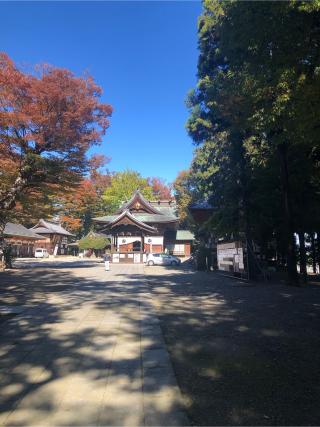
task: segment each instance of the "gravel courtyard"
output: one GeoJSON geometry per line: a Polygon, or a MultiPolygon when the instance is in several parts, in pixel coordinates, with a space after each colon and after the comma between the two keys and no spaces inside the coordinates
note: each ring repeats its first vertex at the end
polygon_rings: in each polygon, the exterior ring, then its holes
{"type": "Polygon", "coordinates": [[[320,425],[320,287],[294,288],[279,284],[258,284],[253,286],[212,273],[194,272],[183,266],[178,268],[148,267],[137,265],[113,265],[110,272],[105,272],[101,263],[79,261],[72,263],[22,263],[20,269],[7,273],[0,273],[0,316],[1,328],[0,343],[0,425],[245,425],[320,425]]]}

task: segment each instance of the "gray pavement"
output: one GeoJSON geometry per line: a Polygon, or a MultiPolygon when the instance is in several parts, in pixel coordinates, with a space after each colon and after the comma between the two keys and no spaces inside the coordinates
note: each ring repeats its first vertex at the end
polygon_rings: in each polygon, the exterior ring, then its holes
{"type": "Polygon", "coordinates": [[[24,262],[23,269],[8,273],[0,273],[1,289],[0,306],[11,308],[11,317],[2,317],[0,341],[0,425],[57,425],[119,425],[123,426],[154,425],[187,425],[188,421],[159,324],[159,320],[153,308],[150,292],[144,276],[144,267],[140,265],[113,265],[110,272],[103,271],[103,264],[78,262],[71,265],[56,264],[50,265],[33,264],[31,269],[24,262]]]}

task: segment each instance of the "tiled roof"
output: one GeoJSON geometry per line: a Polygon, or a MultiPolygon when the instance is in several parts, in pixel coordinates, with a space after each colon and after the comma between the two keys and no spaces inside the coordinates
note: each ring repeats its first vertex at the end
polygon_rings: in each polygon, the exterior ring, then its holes
{"type": "Polygon", "coordinates": [[[176,235],[176,240],[194,240],[195,238],[194,234],[188,230],[177,230],[176,235]]]}
{"type": "Polygon", "coordinates": [[[10,223],[10,222],[6,224],[4,231],[4,235],[7,236],[13,236],[24,237],[36,240],[44,239],[45,238],[37,234],[32,230],[28,229],[22,225],[20,224],[10,223]]]}
{"type": "Polygon", "coordinates": [[[170,216],[176,216],[176,206],[166,207],[161,207],[161,206],[157,208],[161,213],[162,214],[170,216]]]}
{"type": "Polygon", "coordinates": [[[140,220],[135,216],[128,210],[125,210],[112,221],[111,221],[109,225],[113,226],[113,224],[116,224],[124,218],[126,217],[127,218],[140,228],[143,228],[151,232],[155,232],[157,231],[156,228],[153,227],[148,225],[142,221],[140,220]]]}
{"type": "Polygon", "coordinates": [[[51,232],[46,228],[44,227],[37,227],[36,229],[32,228],[29,230],[33,230],[33,229],[37,231],[35,232],[42,234],[47,234],[51,232]]]}
{"type": "MultiPolygon", "coordinates": [[[[172,215],[168,215],[140,213],[132,213],[130,214],[138,220],[145,223],[158,223],[169,222],[178,221],[177,217],[172,215]]],[[[108,215],[110,216],[106,216],[94,218],[94,221],[98,222],[102,222],[106,223],[114,221],[118,216],[119,215],[108,215]]]]}
{"type": "Polygon", "coordinates": [[[135,213],[134,216],[138,219],[143,222],[165,222],[178,221],[178,218],[172,215],[156,214],[149,214],[139,213],[135,213]]]}
{"type": "Polygon", "coordinates": [[[109,216],[96,217],[92,219],[96,222],[100,222],[107,223],[112,221],[118,217],[120,215],[107,215],[109,216]]]}
{"type": "Polygon", "coordinates": [[[66,230],[60,225],[46,220],[40,219],[42,220],[39,220],[38,224],[31,228],[37,232],[35,233],[46,234],[58,234],[68,236],[74,236],[66,230]]]}

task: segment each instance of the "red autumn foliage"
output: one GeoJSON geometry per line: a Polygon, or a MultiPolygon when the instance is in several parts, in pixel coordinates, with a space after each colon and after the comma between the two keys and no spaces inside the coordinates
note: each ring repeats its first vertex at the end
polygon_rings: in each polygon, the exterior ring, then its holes
{"type": "Polygon", "coordinates": [[[152,188],[153,193],[155,197],[161,200],[169,200],[173,199],[173,197],[171,193],[172,187],[171,185],[166,184],[164,180],[160,178],[156,177],[151,177],[153,178],[148,178],[148,183],[152,188]]]}
{"type": "MultiPolygon", "coordinates": [[[[60,198],[63,214],[60,214],[60,219],[68,229],[75,233],[84,234],[92,227],[92,217],[104,214],[104,205],[102,197],[103,192],[111,184],[111,176],[108,172],[105,174],[94,168],[88,178],[83,179],[77,187],[66,193],[60,198]]],[[[109,160],[105,158],[100,158],[99,163],[99,167],[104,166],[109,160]]]]}
{"type": "Polygon", "coordinates": [[[112,112],[112,107],[99,101],[102,91],[90,76],[76,77],[71,71],[44,65],[37,68],[37,73],[23,73],[5,53],[0,53],[0,166],[1,174],[0,197],[0,212],[11,210],[20,196],[27,193],[30,188],[46,191],[46,184],[54,184],[62,188],[79,181],[83,173],[91,167],[85,153],[90,147],[101,142],[101,138],[110,124],[108,118],[112,112]]]}
{"type": "Polygon", "coordinates": [[[110,162],[111,158],[101,154],[94,154],[90,159],[90,179],[95,186],[97,193],[101,195],[106,188],[111,184],[111,175],[108,169],[106,169],[106,165],[110,162]],[[101,169],[105,169],[105,173],[101,172],[101,169]]]}

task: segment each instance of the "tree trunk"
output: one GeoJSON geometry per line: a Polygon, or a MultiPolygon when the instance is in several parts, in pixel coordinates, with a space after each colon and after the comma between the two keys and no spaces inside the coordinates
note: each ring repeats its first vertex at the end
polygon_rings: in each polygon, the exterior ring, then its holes
{"type": "Polygon", "coordinates": [[[320,232],[317,232],[317,240],[316,249],[317,249],[316,253],[318,268],[319,273],[320,271],[320,232]]]}
{"type": "Polygon", "coordinates": [[[0,215],[0,269],[3,269],[4,267],[4,250],[5,246],[4,235],[4,231],[6,223],[5,218],[3,215],[0,215]]]}
{"type": "Polygon", "coordinates": [[[287,267],[288,283],[295,285],[299,283],[297,271],[297,266],[295,248],[295,243],[293,221],[289,183],[288,165],[287,152],[287,143],[282,143],[278,145],[278,153],[280,162],[282,193],[284,208],[283,212],[284,228],[283,230],[284,234],[284,240],[286,248],[287,267]]]}
{"type": "Polygon", "coordinates": [[[315,238],[315,234],[313,233],[310,234],[311,240],[311,248],[312,262],[313,272],[315,275],[317,271],[316,266],[316,253],[315,238]]]}
{"type": "Polygon", "coordinates": [[[306,282],[307,276],[307,264],[306,255],[305,240],[305,236],[304,232],[300,231],[299,232],[298,234],[299,238],[299,250],[300,258],[299,256],[300,266],[300,273],[302,276],[304,282],[306,282]]]}
{"type": "MultiPolygon", "coordinates": [[[[249,182],[248,175],[248,170],[249,170],[245,154],[243,143],[241,142],[238,148],[237,154],[239,155],[238,160],[240,168],[240,185],[241,203],[242,207],[239,207],[239,212],[243,211],[242,212],[242,217],[244,222],[245,242],[246,246],[247,266],[247,276],[249,280],[254,280],[258,278],[259,272],[258,264],[255,258],[253,241],[251,220],[250,197],[250,193],[248,183],[249,182]]],[[[242,141],[243,135],[239,134],[237,137],[238,141],[242,141]]]]}
{"type": "Polygon", "coordinates": [[[259,272],[257,267],[257,263],[255,260],[255,258],[253,246],[253,241],[249,224],[247,222],[246,231],[246,245],[247,259],[248,279],[250,280],[254,280],[258,278],[258,276],[259,272]]]}
{"type": "Polygon", "coordinates": [[[24,164],[21,168],[18,175],[10,189],[6,191],[0,192],[0,249],[2,260],[1,260],[4,264],[4,255],[3,255],[5,248],[4,233],[4,229],[7,222],[9,218],[9,212],[15,207],[17,198],[23,191],[27,187],[28,183],[32,176],[33,170],[31,164],[24,164]]]}
{"type": "Polygon", "coordinates": [[[15,181],[13,185],[9,190],[2,194],[0,194],[0,211],[8,211],[14,207],[15,205],[18,194],[20,194],[25,187],[27,182],[28,181],[20,176],[18,176],[15,181]]]}

